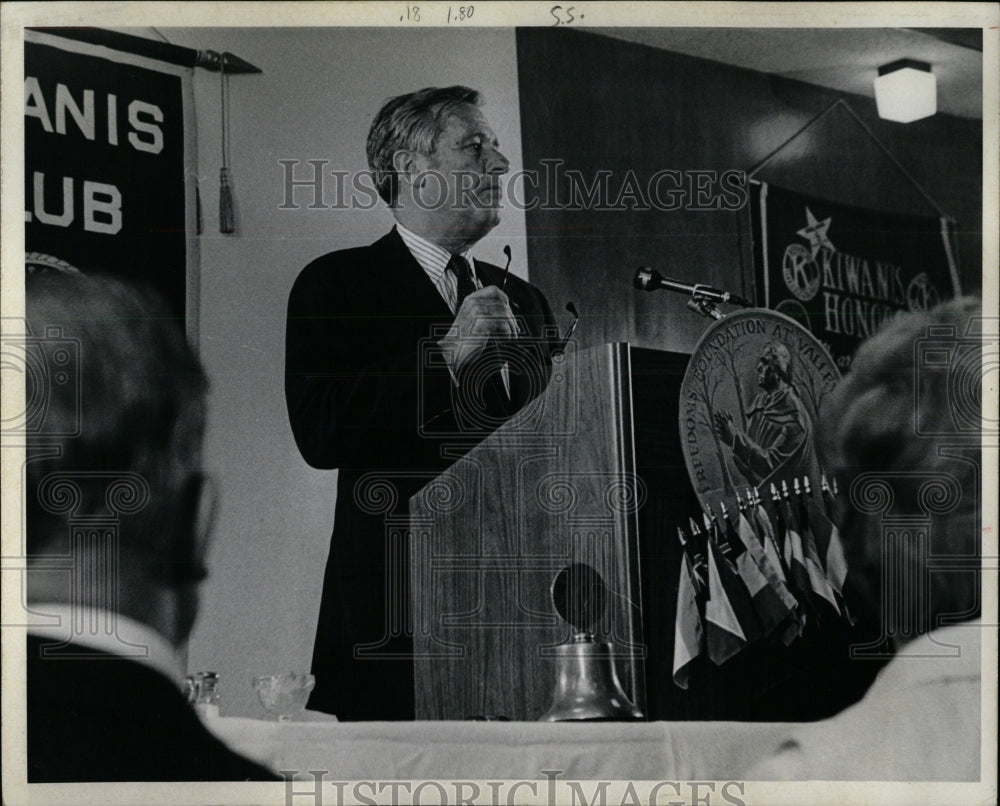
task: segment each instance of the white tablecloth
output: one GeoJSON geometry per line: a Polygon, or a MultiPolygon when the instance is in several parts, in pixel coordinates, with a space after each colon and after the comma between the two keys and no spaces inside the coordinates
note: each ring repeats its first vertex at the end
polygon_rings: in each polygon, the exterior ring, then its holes
{"type": "Polygon", "coordinates": [[[320,770],[339,780],[490,779],[545,779],[544,770],[557,770],[562,778],[587,780],[608,779],[654,780],[739,779],[795,727],[786,723],[704,722],[602,723],[454,722],[301,722],[281,723],[242,718],[221,718],[208,721],[209,727],[235,749],[275,770],[297,771],[304,780],[311,779],[307,771],[320,770]]]}

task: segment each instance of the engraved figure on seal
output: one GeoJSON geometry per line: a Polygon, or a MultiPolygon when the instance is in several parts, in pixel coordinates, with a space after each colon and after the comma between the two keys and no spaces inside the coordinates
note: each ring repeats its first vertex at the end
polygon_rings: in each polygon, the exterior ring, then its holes
{"type": "Polygon", "coordinates": [[[790,353],[782,343],[769,341],[764,345],[756,365],[757,383],[761,390],[746,411],[743,427],[735,422],[729,410],[713,411],[715,431],[720,440],[732,450],[733,461],[737,469],[751,485],[765,488],[769,482],[791,475],[808,475],[818,479],[818,467],[813,450],[813,421],[795,386],[790,353]]]}

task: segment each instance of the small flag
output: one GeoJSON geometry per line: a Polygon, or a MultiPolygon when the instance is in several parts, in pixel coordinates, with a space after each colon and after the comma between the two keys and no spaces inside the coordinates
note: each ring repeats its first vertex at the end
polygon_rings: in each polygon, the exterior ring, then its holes
{"type": "MultiPolygon", "coordinates": [[[[848,566],[838,525],[834,519],[834,496],[824,474],[821,481],[822,487],[822,495],[826,510],[826,519],[821,519],[816,529],[817,544],[829,579],[835,591],[842,596],[843,592],[843,585],[848,572],[848,566]]],[[[805,478],[806,492],[809,492],[809,479],[805,478]]]]}
{"type": "Polygon", "coordinates": [[[811,495],[811,485],[807,476],[803,481],[802,490],[800,494],[798,479],[795,480],[795,491],[799,498],[799,517],[804,529],[809,529],[814,537],[818,554],[830,584],[836,593],[842,597],[844,583],[847,573],[847,565],[839,532],[835,524],[827,515],[823,508],[809,506],[809,499],[811,495]]]}
{"type": "MultiPolygon", "coordinates": [[[[722,563],[717,562],[717,566],[723,586],[748,642],[762,638],[762,626],[753,606],[752,595],[737,568],[735,556],[731,549],[728,538],[719,528],[718,521],[713,517],[711,521],[711,528],[708,534],[710,550],[713,548],[717,550],[716,561],[721,557],[727,557],[722,563]]],[[[741,554],[746,554],[740,545],[741,554]]]]}
{"type": "Polygon", "coordinates": [[[790,609],[795,609],[798,603],[785,583],[785,577],[780,566],[773,561],[754,534],[752,526],[746,517],[741,512],[736,530],[740,540],[744,544],[755,561],[783,602],[790,609]]]}
{"type": "Polygon", "coordinates": [[[770,564],[762,548],[753,536],[751,526],[740,513],[738,530],[725,513],[726,532],[732,542],[739,542],[744,549],[737,559],[737,569],[750,594],[754,609],[761,623],[765,635],[770,635],[777,628],[791,619],[795,624],[786,644],[799,634],[796,612],[797,602],[770,564]]]}
{"type": "Polygon", "coordinates": [[[750,596],[741,580],[720,557],[716,544],[711,540],[706,543],[709,569],[709,596],[705,610],[707,654],[716,665],[720,665],[741,651],[746,644],[759,639],[762,635],[760,624],[754,612],[750,596]]]}
{"type": "Polygon", "coordinates": [[[776,524],[783,538],[784,551],[783,556],[788,572],[788,583],[805,611],[815,613],[815,605],[812,599],[812,585],[810,580],[800,534],[790,518],[791,514],[787,500],[782,500],[777,488],[772,483],[771,492],[776,514],[776,524]]]}
{"type": "Polygon", "coordinates": [[[775,515],[773,522],[776,539],[776,544],[782,548],[782,555],[786,566],[790,571],[793,566],[793,548],[788,531],[788,524],[786,514],[781,505],[781,496],[773,482],[770,486],[771,499],[775,515]]]}
{"type": "Polygon", "coordinates": [[[692,662],[702,653],[704,644],[704,633],[699,608],[697,589],[694,580],[694,573],[686,552],[682,552],[675,622],[673,666],[673,679],[675,684],[682,689],[688,689],[692,662]]]}
{"type": "MultiPolygon", "coordinates": [[[[843,591],[848,569],[843,545],[838,528],[823,506],[808,507],[811,487],[808,477],[803,480],[803,495],[800,506],[800,519],[809,522],[811,532],[815,540],[817,552],[825,570],[826,577],[832,588],[841,613],[852,626],[857,621],[851,613],[844,598],[843,591]]],[[[824,490],[829,490],[823,477],[824,490]]]]}
{"type": "Polygon", "coordinates": [[[729,542],[724,532],[720,531],[718,522],[713,513],[710,518],[708,513],[703,513],[703,517],[705,526],[705,533],[708,540],[714,542],[719,552],[720,556],[727,564],[730,569],[734,574],[738,573],[736,564],[737,556],[736,547],[729,542]]]}
{"type": "Polygon", "coordinates": [[[746,638],[722,585],[714,557],[714,552],[709,545],[708,556],[709,598],[706,603],[705,618],[707,655],[716,665],[720,665],[741,651],[746,642],[746,638]]]}
{"type": "Polygon", "coordinates": [[[822,567],[808,521],[800,522],[795,510],[789,502],[787,484],[783,483],[783,502],[786,506],[786,515],[788,526],[789,541],[793,546],[793,557],[796,564],[800,564],[805,571],[808,582],[809,590],[826,600],[839,615],[840,611],[835,595],[822,567]]]}
{"type": "Polygon", "coordinates": [[[848,607],[843,592],[843,588],[848,572],[847,563],[839,533],[836,525],[821,515],[814,521],[817,525],[813,531],[816,538],[817,548],[821,558],[825,557],[826,577],[830,584],[843,615],[851,626],[857,622],[848,607]]]}
{"type": "Polygon", "coordinates": [[[695,540],[687,538],[682,529],[678,527],[678,536],[685,554],[689,562],[692,574],[692,580],[698,595],[702,596],[707,593],[708,581],[708,572],[707,561],[701,548],[695,540]]]}
{"type": "MultiPolygon", "coordinates": [[[[836,506],[836,497],[828,482],[826,475],[821,473],[821,495],[826,511],[826,513],[831,522],[836,522],[835,516],[836,506]]],[[[808,490],[809,479],[806,476],[807,490],[808,490]]]]}
{"type": "MultiPolygon", "coordinates": [[[[729,545],[731,554],[736,560],[738,565],[739,561],[743,554],[749,551],[749,548],[739,536],[733,523],[725,503],[720,501],[719,505],[722,516],[720,527],[720,539],[724,538],[729,545]]],[[[738,516],[742,518],[742,510],[738,510],[738,516]]]]}
{"type": "Polygon", "coordinates": [[[788,572],[778,547],[778,542],[771,521],[761,503],[758,495],[752,499],[750,512],[756,532],[770,562],[780,574],[782,581],[787,582],[788,572]]]}
{"type": "Polygon", "coordinates": [[[782,634],[782,640],[787,646],[797,637],[803,634],[808,618],[808,612],[813,610],[807,591],[798,591],[794,583],[790,568],[786,565],[781,553],[774,527],[761,501],[759,493],[755,488],[752,495],[748,489],[748,500],[752,501],[750,513],[760,536],[769,565],[776,570],[783,585],[797,605],[796,612],[796,622],[782,634]]]}
{"type": "Polygon", "coordinates": [[[829,532],[825,535],[826,548],[824,552],[825,565],[828,577],[835,590],[839,594],[843,595],[843,586],[847,576],[848,568],[843,545],[838,528],[832,521],[826,521],[829,525],[829,532]]]}

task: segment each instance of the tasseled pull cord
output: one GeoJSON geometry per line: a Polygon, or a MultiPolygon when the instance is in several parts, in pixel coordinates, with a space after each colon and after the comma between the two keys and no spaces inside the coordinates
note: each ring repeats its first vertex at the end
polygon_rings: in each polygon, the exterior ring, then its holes
{"type": "Polygon", "coordinates": [[[234,203],[228,165],[228,110],[227,77],[225,71],[225,54],[223,54],[220,65],[221,87],[221,128],[222,166],[220,170],[219,211],[219,226],[221,234],[235,234],[235,224],[234,203]]]}

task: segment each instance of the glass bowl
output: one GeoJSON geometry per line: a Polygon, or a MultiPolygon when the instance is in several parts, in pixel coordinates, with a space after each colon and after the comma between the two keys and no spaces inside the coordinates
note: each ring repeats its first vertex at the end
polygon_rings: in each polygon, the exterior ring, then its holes
{"type": "Polygon", "coordinates": [[[280,674],[253,677],[253,686],[257,693],[264,708],[270,713],[277,715],[278,721],[291,721],[292,717],[302,712],[307,702],[309,694],[315,686],[315,678],[312,674],[288,672],[280,674]]]}

